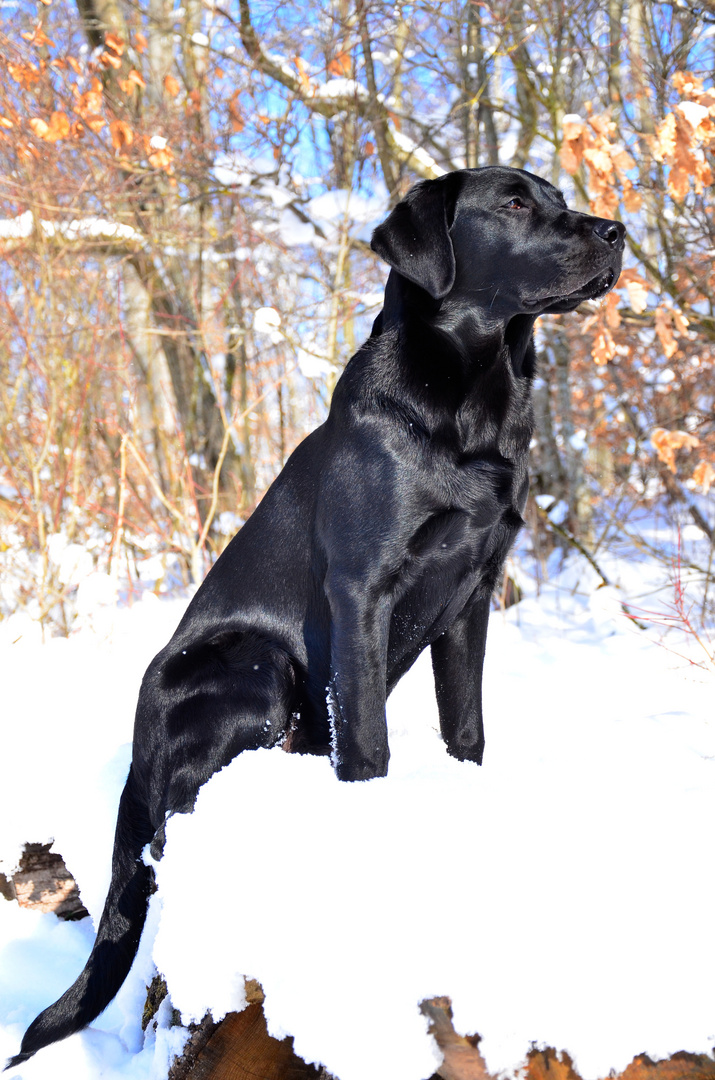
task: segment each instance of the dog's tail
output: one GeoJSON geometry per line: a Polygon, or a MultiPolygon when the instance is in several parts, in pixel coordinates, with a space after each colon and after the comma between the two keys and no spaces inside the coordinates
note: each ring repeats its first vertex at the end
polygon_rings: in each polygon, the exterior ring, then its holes
{"type": "Polygon", "coordinates": [[[136,779],[131,770],[120,803],[114,845],[111,882],[93,949],[84,969],[70,989],[36,1018],[25,1033],[19,1053],[8,1061],[6,1069],[24,1062],[45,1046],[68,1037],[85,1027],[103,1011],[118,991],[128,974],[137,951],[146,916],[153,879],[153,870],[142,862],[141,851],[153,836],[146,805],[136,789],[136,779]]]}

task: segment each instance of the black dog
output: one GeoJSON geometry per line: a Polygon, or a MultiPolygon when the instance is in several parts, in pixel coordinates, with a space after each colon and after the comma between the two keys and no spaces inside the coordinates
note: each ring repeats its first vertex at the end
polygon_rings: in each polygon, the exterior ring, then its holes
{"type": "Polygon", "coordinates": [[[166,816],[192,810],[200,786],[242,751],[286,741],[303,752],[330,753],[338,778],[355,781],[386,775],[389,754],[385,718],[385,698],[427,645],[431,650],[442,734],[449,754],[481,763],[483,750],[481,682],[490,600],[507,553],[520,526],[528,487],[527,456],[532,431],[531,384],[535,361],[531,327],[539,313],[572,311],[584,300],[603,296],[618,279],[625,232],[621,224],[571,211],[551,184],[523,171],[498,167],[461,171],[418,184],[375,231],[371,246],[391,267],[383,307],[370,337],[349,363],[336,387],[328,420],[298,447],[254,513],[212,568],[169,644],[151,663],[142,685],[136,717],[132,766],[119,806],[111,885],[92,953],[76,983],[32,1023],[11,1066],[85,1026],[105,1008],[125,979],[138,947],[153,875],[141,858],[146,843],[160,856],[166,816]]]}

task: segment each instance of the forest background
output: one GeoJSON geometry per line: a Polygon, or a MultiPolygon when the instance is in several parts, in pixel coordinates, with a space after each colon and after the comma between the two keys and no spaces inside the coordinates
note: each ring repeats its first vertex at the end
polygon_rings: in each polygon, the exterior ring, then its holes
{"type": "Polygon", "coordinates": [[[642,0],[497,0],[493,2],[338,0],[300,5],[254,0],[77,0],[77,4],[4,2],[0,39],[0,618],[21,608],[54,633],[71,630],[77,580],[92,567],[135,588],[198,582],[303,436],[325,417],[334,383],[380,308],[386,270],[368,249],[371,229],[416,180],[457,168],[501,164],[530,169],[561,187],[573,207],[624,220],[629,233],[623,275],[607,300],[538,323],[539,371],[529,519],[534,557],[543,561],[554,544],[575,545],[599,567],[599,554],[622,541],[668,562],[645,523],[654,510],[709,541],[709,557],[682,555],[682,567],[697,584],[699,618],[712,606],[715,532],[711,487],[715,482],[715,219],[710,195],[715,144],[715,3],[642,0]]]}

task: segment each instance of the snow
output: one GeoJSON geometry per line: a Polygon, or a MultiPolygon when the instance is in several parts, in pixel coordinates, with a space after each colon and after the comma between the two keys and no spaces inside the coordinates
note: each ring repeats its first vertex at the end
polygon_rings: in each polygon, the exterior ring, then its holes
{"type": "Polygon", "coordinates": [[[435,178],[445,174],[447,170],[438,165],[435,160],[430,154],[402,132],[393,129],[391,132],[391,137],[395,143],[403,152],[407,154],[424,169],[428,171],[430,177],[435,178]]]}
{"type": "MultiPolygon", "coordinates": [[[[92,216],[68,221],[54,220],[39,220],[39,229],[47,237],[62,236],[69,240],[85,238],[94,239],[120,239],[143,242],[142,234],[131,226],[92,216]]],[[[0,220],[0,238],[13,239],[23,239],[31,236],[34,229],[34,223],[31,211],[27,211],[14,218],[0,220]]]]}
{"type": "MultiPolygon", "coordinates": [[[[651,607],[663,575],[656,564],[603,556],[604,571],[622,587],[596,588],[597,578],[581,559],[549,565],[550,579],[538,583],[523,566],[518,578],[526,598],[491,619],[484,686],[487,745],[483,767],[450,759],[439,738],[429,659],[423,656],[388,702],[391,756],[389,777],[361,784],[340,784],[326,759],[286,755],[280,749],[243,754],[202,788],[194,814],[171,818],[140,954],[120,995],[88,1031],[47,1049],[8,1077],[72,1076],[74,1080],[162,1080],[186,1037],[185,1027],[170,1027],[172,1006],[185,1022],[242,1007],[242,973],[262,982],[269,1031],[294,1036],[296,1051],[345,1080],[423,1080],[434,1072],[440,1057],[417,1006],[426,996],[450,995],[458,1031],[480,1032],[488,1069],[514,1072],[534,1042],[568,1050],[584,1078],[604,1077],[644,1051],[657,1058],[682,1049],[708,1053],[714,1040],[712,826],[715,798],[712,664],[690,665],[680,654],[699,655],[688,635],[637,630],[621,611],[624,598],[651,607]],[[171,996],[145,1034],[139,1021],[154,962],[167,979],[171,996]]],[[[114,813],[128,764],[134,702],[143,667],[169,637],[187,602],[148,594],[92,621],[86,613],[73,637],[40,642],[17,614],[3,623],[5,729],[0,808],[0,869],[12,870],[24,842],[55,840],[96,923],[108,880],[114,813]]],[[[0,899],[0,1057],[15,1053],[26,1024],[70,984],[92,945],[92,920],[66,924],[0,899]]]]}

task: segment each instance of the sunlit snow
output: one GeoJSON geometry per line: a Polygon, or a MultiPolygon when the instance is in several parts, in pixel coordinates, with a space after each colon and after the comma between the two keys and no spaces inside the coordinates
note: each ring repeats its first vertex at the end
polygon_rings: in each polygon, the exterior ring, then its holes
{"type": "MultiPolygon", "coordinates": [[[[278,749],[244,754],[204,786],[193,815],[172,818],[140,956],[119,997],[88,1031],[41,1053],[9,1077],[71,1076],[76,1080],[102,1077],[162,1080],[186,1030],[170,1026],[169,1002],[145,1035],[139,1027],[146,987],[157,963],[184,1022],[242,1007],[244,973],[261,981],[270,1032],[294,1035],[296,1052],[345,1080],[425,1080],[440,1059],[418,1007],[422,998],[449,994],[458,1031],[481,1033],[489,1070],[515,1069],[533,1042],[568,1049],[583,1077],[605,1076],[643,1050],[658,1058],[681,1049],[708,1052],[715,1034],[712,825],[715,800],[714,674],[681,658],[693,643],[636,629],[622,613],[621,601],[648,588],[648,565],[621,565],[625,591],[598,588],[590,569],[568,569],[540,587],[525,579],[526,599],[491,620],[485,677],[486,753],[482,768],[448,758],[438,734],[429,660],[425,657],[397,688],[389,704],[391,760],[388,778],[352,785],[337,782],[326,759],[291,756],[278,749]]],[[[127,766],[134,700],[144,665],[169,636],[185,603],[148,596],[65,639],[41,643],[10,618],[3,627],[5,722],[0,814],[0,857],[10,871],[25,841],[54,841],[81,885],[83,900],[96,921],[107,885],[115,808],[127,766]]],[[[25,1025],[68,986],[86,959],[93,935],[89,921],[66,924],[0,899],[0,1057],[16,1052],[25,1025]]]]}

